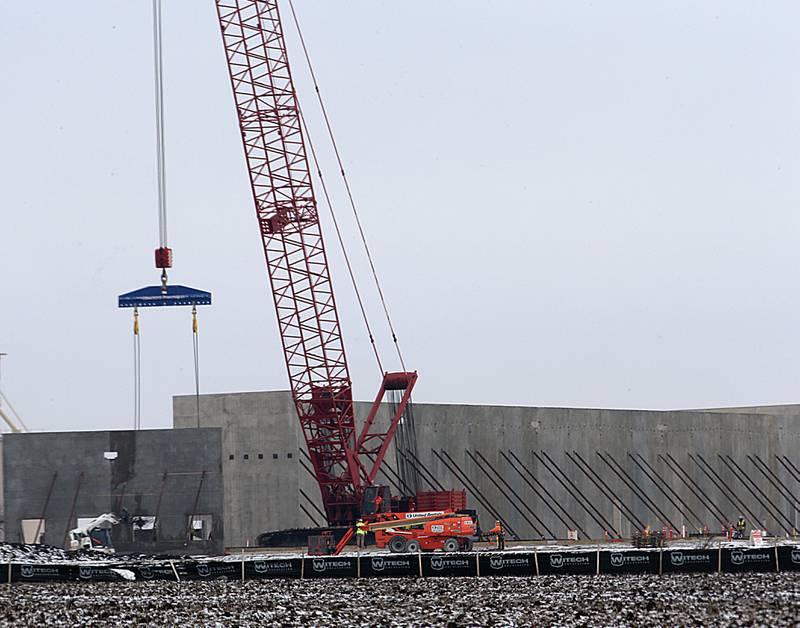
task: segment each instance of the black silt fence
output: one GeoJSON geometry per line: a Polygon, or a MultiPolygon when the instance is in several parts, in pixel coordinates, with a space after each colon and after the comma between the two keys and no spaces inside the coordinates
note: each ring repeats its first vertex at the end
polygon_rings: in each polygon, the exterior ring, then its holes
{"type": "Polygon", "coordinates": [[[682,549],[680,550],[664,550],[662,557],[662,573],[666,574],[675,573],[714,573],[718,571],[719,565],[720,550],[716,549],[682,549]]]}
{"type": "Polygon", "coordinates": [[[393,554],[379,555],[272,558],[266,560],[192,561],[175,561],[156,563],[64,564],[38,564],[12,563],[0,564],[0,583],[58,581],[62,582],[101,581],[111,582],[126,580],[132,574],[136,581],[250,580],[273,578],[298,579],[338,578],[499,576],[664,574],[800,571],[800,546],[779,546],[703,549],[599,550],[508,552],[393,554]]]}
{"type": "Polygon", "coordinates": [[[599,573],[612,575],[617,574],[656,574],[660,573],[661,552],[657,551],[601,551],[599,557],[600,566],[599,573]]]}

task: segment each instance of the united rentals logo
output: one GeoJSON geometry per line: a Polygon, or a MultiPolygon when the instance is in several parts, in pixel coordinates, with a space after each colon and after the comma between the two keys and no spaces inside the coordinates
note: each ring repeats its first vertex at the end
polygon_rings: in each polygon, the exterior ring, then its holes
{"type": "Polygon", "coordinates": [[[565,556],[561,554],[550,554],[549,561],[552,568],[561,568],[565,566],[570,566],[574,565],[579,566],[588,566],[590,563],[590,557],[587,555],[565,556]]]}
{"type": "Polygon", "coordinates": [[[522,557],[518,558],[498,556],[490,556],[490,568],[497,570],[507,567],[527,567],[530,565],[528,557],[522,557]]]}
{"type": "Polygon", "coordinates": [[[731,554],[731,563],[735,565],[742,565],[746,563],[763,562],[771,561],[771,557],[767,552],[757,553],[746,553],[741,550],[733,550],[731,554]]]}
{"type": "Polygon", "coordinates": [[[327,570],[340,569],[348,569],[352,566],[349,560],[327,560],[320,558],[313,558],[312,563],[314,571],[323,572],[327,570]]]}
{"type": "Polygon", "coordinates": [[[419,512],[405,513],[405,519],[414,519],[426,517],[444,515],[444,511],[431,511],[427,512],[419,512]]]}
{"type": "Polygon", "coordinates": [[[792,562],[795,563],[800,564],[800,548],[796,548],[791,550],[790,557],[792,562]]]}
{"type": "Polygon", "coordinates": [[[670,555],[670,563],[674,566],[678,566],[698,564],[711,564],[711,557],[707,554],[685,554],[679,551],[673,551],[670,555]]]}
{"type": "Polygon", "coordinates": [[[610,555],[611,565],[615,567],[621,567],[625,565],[638,565],[649,564],[650,560],[649,556],[615,552],[610,555]]]}
{"type": "Polygon", "coordinates": [[[469,568],[469,559],[433,557],[431,559],[431,567],[433,570],[440,571],[446,568],[469,568]]]}

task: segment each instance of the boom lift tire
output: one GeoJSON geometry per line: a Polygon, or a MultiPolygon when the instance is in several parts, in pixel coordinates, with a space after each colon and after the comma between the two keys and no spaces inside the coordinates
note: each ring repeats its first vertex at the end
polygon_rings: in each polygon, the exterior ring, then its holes
{"type": "Polygon", "coordinates": [[[406,548],[407,553],[418,553],[420,550],[420,544],[418,540],[414,539],[408,541],[406,548]]]}
{"type": "Polygon", "coordinates": [[[390,552],[395,553],[402,553],[406,551],[407,545],[406,539],[400,536],[393,536],[389,541],[388,545],[390,552]]]}
{"type": "Polygon", "coordinates": [[[443,552],[455,552],[459,550],[459,544],[456,538],[451,537],[445,540],[443,546],[443,552]]]}

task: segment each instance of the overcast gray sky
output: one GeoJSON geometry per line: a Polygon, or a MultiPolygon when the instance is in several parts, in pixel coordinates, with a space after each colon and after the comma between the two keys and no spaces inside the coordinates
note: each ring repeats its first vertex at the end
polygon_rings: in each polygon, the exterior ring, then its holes
{"type": "MultiPolygon", "coordinates": [[[[800,5],[795,2],[420,0],[408,2],[295,0],[409,365],[420,372],[416,401],[604,407],[665,408],[798,402],[798,313],[800,92],[796,78],[800,5]]],[[[9,353],[3,364],[3,389],[33,429],[129,428],[133,411],[131,312],[116,309],[116,295],[158,281],[151,257],[157,244],[150,0],[86,0],[80,2],[6,3],[0,23],[2,189],[0,350],[9,353]]],[[[200,312],[201,376],[204,393],[288,388],[213,0],[164,0],[167,163],[170,240],[176,259],[172,280],[212,291],[216,303],[200,312]]],[[[170,426],[172,394],[193,393],[190,312],[167,309],[143,312],[143,427],[170,426]]],[[[357,398],[372,398],[379,381],[327,217],[324,225],[357,398]]],[[[335,177],[295,38],[290,49],[300,92],[331,181],[335,177]]],[[[357,253],[355,229],[346,219],[347,242],[357,253]]],[[[358,257],[357,268],[366,285],[365,261],[358,257]]],[[[384,333],[370,292],[375,325],[384,333]]],[[[349,216],[337,190],[339,215],[349,216]]]]}

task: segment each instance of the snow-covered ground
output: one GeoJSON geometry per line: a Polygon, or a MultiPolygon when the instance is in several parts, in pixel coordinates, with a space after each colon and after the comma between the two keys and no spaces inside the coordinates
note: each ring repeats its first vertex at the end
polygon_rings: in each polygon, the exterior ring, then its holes
{"type": "Polygon", "coordinates": [[[57,626],[185,625],[200,626],[448,626],[453,628],[471,626],[636,626],[655,625],[796,626],[800,617],[800,575],[782,573],[768,574],[649,576],[566,576],[530,578],[501,577],[488,579],[458,578],[355,580],[270,580],[241,582],[145,583],[117,583],[111,590],[106,583],[0,584],[0,625],[57,626]]]}

